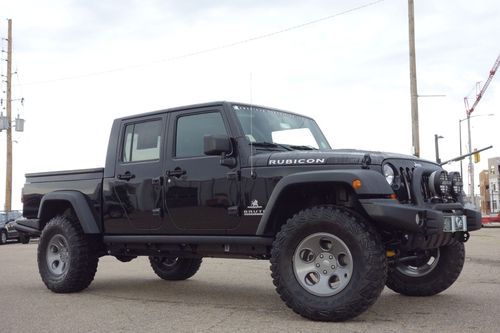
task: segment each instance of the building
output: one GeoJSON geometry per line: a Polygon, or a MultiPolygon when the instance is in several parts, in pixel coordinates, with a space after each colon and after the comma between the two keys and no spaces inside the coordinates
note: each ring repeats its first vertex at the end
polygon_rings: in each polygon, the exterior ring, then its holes
{"type": "Polygon", "coordinates": [[[500,209],[500,197],[499,193],[500,187],[500,157],[488,158],[489,183],[490,208],[491,214],[498,214],[500,209]]]}
{"type": "Polygon", "coordinates": [[[489,185],[490,185],[489,170],[484,170],[479,173],[480,202],[480,210],[483,215],[489,215],[491,212],[491,203],[489,185]]]}

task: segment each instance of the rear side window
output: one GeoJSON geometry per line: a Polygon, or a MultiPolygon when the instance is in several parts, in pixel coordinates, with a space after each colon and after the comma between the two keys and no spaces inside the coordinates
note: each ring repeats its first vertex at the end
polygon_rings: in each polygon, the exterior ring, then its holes
{"type": "Polygon", "coordinates": [[[133,162],[151,160],[158,160],[160,156],[161,134],[161,120],[153,120],[155,121],[150,121],[126,125],[122,155],[122,162],[133,162]]]}
{"type": "Polygon", "coordinates": [[[177,121],[176,143],[175,156],[178,157],[185,157],[204,156],[203,139],[205,135],[228,135],[222,116],[219,112],[212,112],[210,113],[196,114],[179,117],[177,121]]]}

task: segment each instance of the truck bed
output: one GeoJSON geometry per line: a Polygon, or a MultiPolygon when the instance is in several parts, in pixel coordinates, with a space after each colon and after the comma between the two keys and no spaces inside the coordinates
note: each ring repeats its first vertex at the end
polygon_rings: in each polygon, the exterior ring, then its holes
{"type": "MultiPolygon", "coordinates": [[[[104,168],[95,168],[91,169],[66,170],[50,172],[32,173],[26,175],[26,183],[23,189],[23,216],[30,219],[37,218],[41,198],[47,193],[55,191],[63,191],[65,190],[78,191],[88,196],[97,210],[101,204],[102,181],[104,173],[104,168]]],[[[97,211],[94,213],[100,213],[97,211]]]]}

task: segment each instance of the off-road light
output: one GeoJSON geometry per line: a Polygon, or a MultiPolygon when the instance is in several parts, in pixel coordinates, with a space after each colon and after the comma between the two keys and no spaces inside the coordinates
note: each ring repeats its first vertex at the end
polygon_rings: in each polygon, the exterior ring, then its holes
{"type": "Polygon", "coordinates": [[[448,176],[448,177],[451,182],[451,191],[454,196],[459,196],[462,194],[463,186],[463,181],[461,176],[459,172],[450,172],[448,176]]]}
{"type": "Polygon", "coordinates": [[[393,167],[389,164],[385,164],[383,167],[383,172],[387,182],[388,182],[389,185],[392,185],[394,181],[395,175],[393,167]]]}
{"type": "Polygon", "coordinates": [[[448,177],[448,175],[446,171],[442,170],[440,171],[435,171],[430,175],[429,180],[429,187],[433,195],[438,196],[442,196],[450,193],[452,184],[448,177]]]}

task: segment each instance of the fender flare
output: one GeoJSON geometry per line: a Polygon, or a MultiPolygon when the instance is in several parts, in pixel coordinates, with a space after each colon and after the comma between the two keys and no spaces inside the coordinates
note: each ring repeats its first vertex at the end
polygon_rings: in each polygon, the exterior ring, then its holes
{"type": "Polygon", "coordinates": [[[286,188],[291,185],[311,183],[340,183],[352,188],[357,195],[368,195],[387,196],[394,193],[392,189],[385,179],[385,177],[379,172],[371,170],[364,170],[354,169],[352,170],[324,170],[296,173],[283,177],[277,184],[273,190],[260,221],[257,230],[256,235],[260,236],[264,235],[265,230],[270,219],[277,201],[286,188]],[[361,188],[355,190],[352,186],[352,182],[358,178],[362,184],[361,188]]]}
{"type": "Polygon", "coordinates": [[[82,193],[77,191],[54,191],[56,192],[51,192],[44,195],[41,200],[38,212],[38,219],[42,219],[46,205],[51,201],[66,201],[71,205],[79,221],[85,234],[100,234],[100,230],[96,219],[93,213],[86,196],[82,193]]]}

